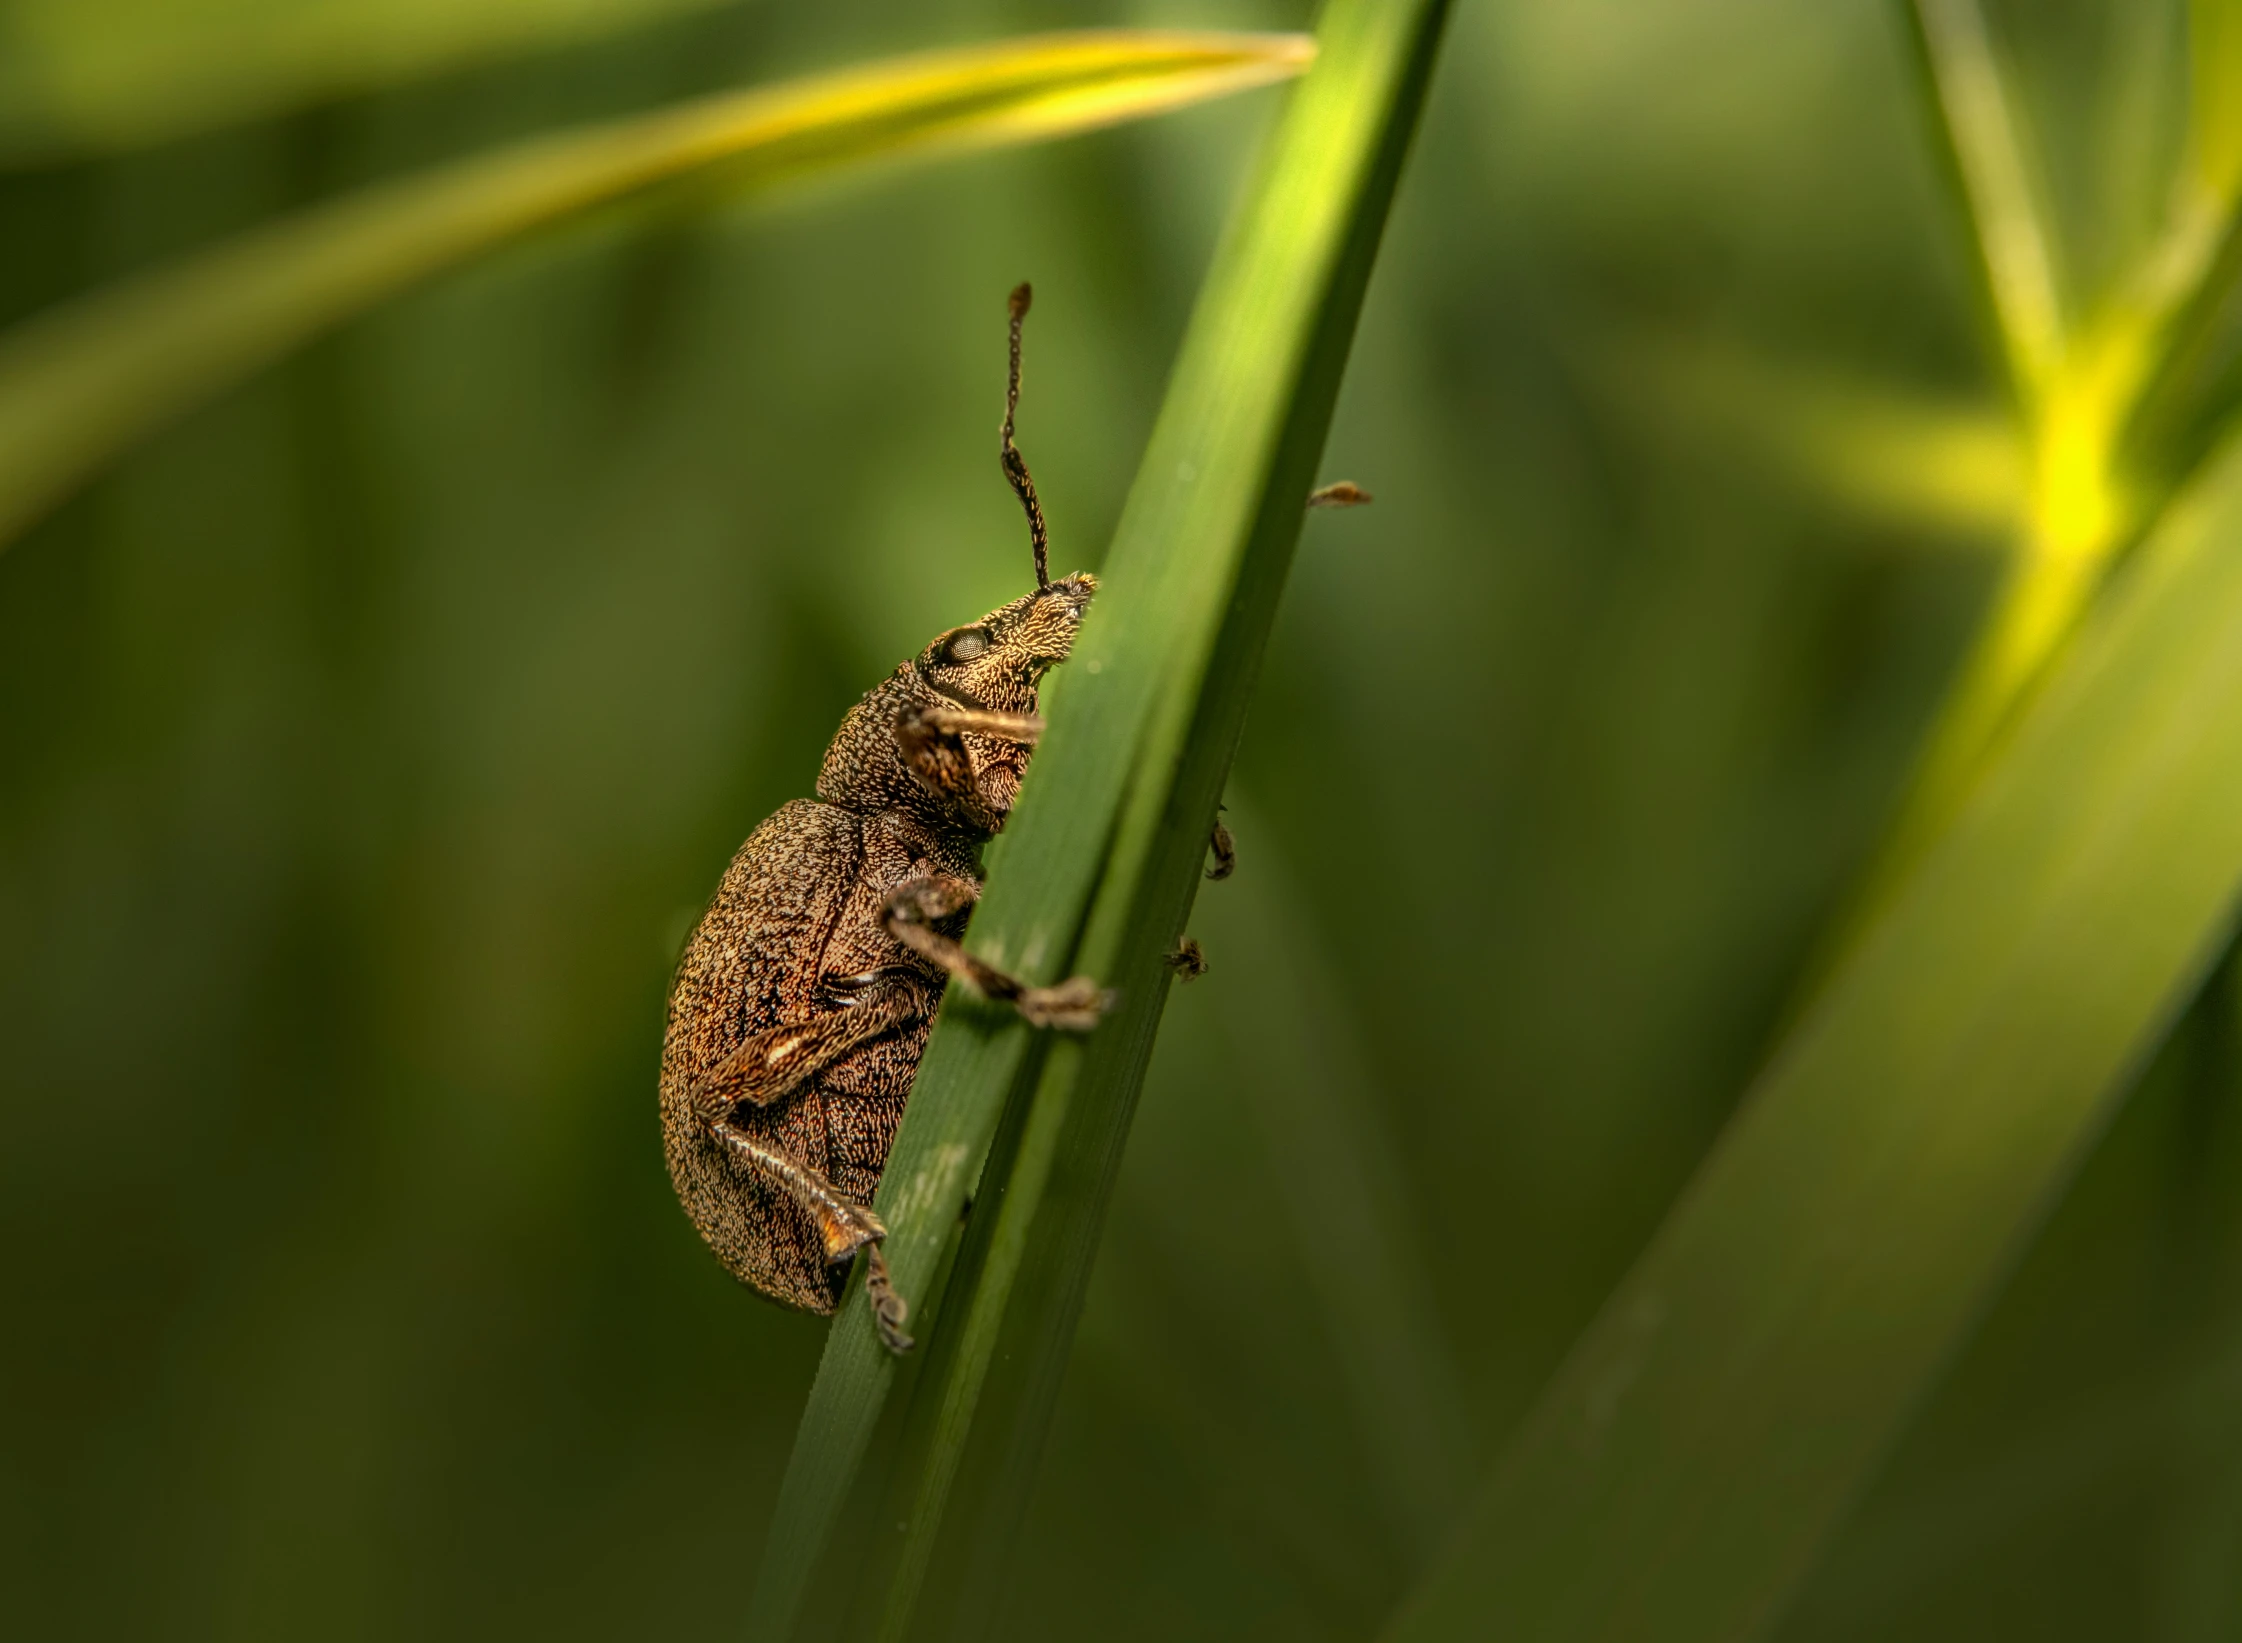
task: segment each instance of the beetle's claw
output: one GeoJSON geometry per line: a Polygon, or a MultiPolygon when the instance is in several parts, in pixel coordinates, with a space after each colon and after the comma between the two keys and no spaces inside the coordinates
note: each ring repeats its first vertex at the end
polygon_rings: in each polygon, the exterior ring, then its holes
{"type": "Polygon", "coordinates": [[[875,1327],[883,1346],[892,1353],[900,1355],[912,1350],[916,1341],[901,1328],[908,1311],[907,1301],[894,1289],[889,1269],[879,1245],[875,1243],[867,1248],[866,1296],[871,1308],[875,1327]]]}
{"type": "Polygon", "coordinates": [[[841,1262],[853,1257],[857,1250],[876,1243],[888,1234],[884,1224],[870,1207],[846,1202],[838,1202],[819,1206],[817,1219],[828,1262],[841,1262]]]}
{"type": "Polygon", "coordinates": [[[1032,987],[1022,990],[1016,1001],[1020,1013],[1032,1026],[1088,1033],[1113,1006],[1118,996],[1089,978],[1078,975],[1051,987],[1032,987]]]}

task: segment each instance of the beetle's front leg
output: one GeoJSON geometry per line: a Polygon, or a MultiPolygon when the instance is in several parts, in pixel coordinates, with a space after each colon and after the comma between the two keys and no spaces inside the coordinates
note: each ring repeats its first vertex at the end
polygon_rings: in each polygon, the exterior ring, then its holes
{"type": "Polygon", "coordinates": [[[950,735],[971,732],[1032,746],[1038,743],[1045,723],[1040,715],[949,705],[915,707],[907,716],[937,732],[950,735]]]}
{"type": "Polygon", "coordinates": [[[898,715],[894,731],[908,769],[932,792],[950,802],[968,823],[980,832],[994,834],[1002,827],[1003,813],[987,794],[961,737],[968,732],[1032,747],[1039,739],[1044,724],[1039,716],[944,705],[912,705],[898,715]]]}
{"type": "Polygon", "coordinates": [[[884,926],[900,943],[964,980],[990,999],[1012,1003],[1031,1025],[1083,1032],[1092,1029],[1112,1003],[1112,996],[1089,978],[1077,976],[1050,987],[1033,986],[992,967],[965,950],[959,942],[935,927],[973,904],[979,892],[969,881],[938,873],[905,882],[888,895],[883,910],[884,926]]]}

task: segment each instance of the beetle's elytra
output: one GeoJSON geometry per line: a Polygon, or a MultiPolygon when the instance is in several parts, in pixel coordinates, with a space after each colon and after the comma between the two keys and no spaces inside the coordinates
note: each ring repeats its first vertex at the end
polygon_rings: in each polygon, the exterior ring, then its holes
{"type": "Polygon", "coordinates": [[[980,846],[1004,825],[1038,734],[1037,680],[1066,657],[1097,582],[1087,573],[1049,580],[1047,530],[1032,481],[1013,440],[1023,320],[1032,294],[1024,283],[1010,295],[1010,366],[999,458],[1029,520],[1036,590],[937,638],[849,711],[824,760],[814,799],[790,802],[755,830],[736,854],[679,964],[669,1005],[659,1093],[668,1166],[683,1207],[731,1273],[779,1301],[827,1315],[837,1306],[853,1254],[869,1249],[868,1292],[882,1339],[897,1352],[911,1346],[878,1244],[886,1231],[870,1207],[948,976],[956,975],[1040,1025],[1086,1030],[1099,1018],[1104,995],[1080,976],[1054,987],[1031,987],[966,955],[958,940],[980,889],[980,846]]]}

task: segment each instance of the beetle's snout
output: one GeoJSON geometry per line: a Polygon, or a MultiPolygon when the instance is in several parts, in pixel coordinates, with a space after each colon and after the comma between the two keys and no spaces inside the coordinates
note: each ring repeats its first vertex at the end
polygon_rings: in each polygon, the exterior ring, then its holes
{"type": "Polygon", "coordinates": [[[1071,651],[1083,614],[1097,590],[1096,579],[1088,573],[1078,573],[1052,583],[1048,588],[1033,596],[1033,613],[1027,634],[1032,654],[1041,662],[1063,661],[1071,651]]]}
{"type": "Polygon", "coordinates": [[[1053,583],[1040,597],[1057,603],[1070,626],[1078,624],[1082,615],[1094,597],[1098,587],[1097,579],[1089,572],[1079,572],[1053,583]]]}

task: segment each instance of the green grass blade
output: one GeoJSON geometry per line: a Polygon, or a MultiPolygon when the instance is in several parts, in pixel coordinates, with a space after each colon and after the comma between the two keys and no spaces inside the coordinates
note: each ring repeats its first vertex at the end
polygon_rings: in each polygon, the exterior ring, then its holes
{"type": "Polygon", "coordinates": [[[1469,1412],[1434,1290],[1441,1251],[1428,1246],[1423,1214],[1378,1103],[1384,1094],[1376,1063],[1353,1029],[1351,1002],[1302,909],[1312,904],[1313,881],[1290,868],[1272,834],[1232,788],[1228,817],[1250,859],[1234,881],[1210,892],[1193,927],[1207,936],[1223,991],[1217,1002],[1229,1044],[1228,1079],[1247,1104],[1279,1185],[1313,1296],[1352,1397],[1366,1468],[1402,1569],[1422,1568],[1472,1483],[1469,1412]]]}
{"type": "MultiPolygon", "coordinates": [[[[952,991],[919,1069],[904,1120],[892,1147],[875,1204],[890,1232],[884,1246],[896,1286],[915,1306],[909,1323],[924,1351],[945,1354],[951,1349],[927,1300],[957,1220],[980,1175],[1013,1086],[1034,1073],[1039,1042],[1011,1030],[987,1008],[952,991]]],[[[866,1458],[901,1365],[879,1342],[863,1306],[861,1272],[833,1325],[803,1414],[750,1601],[747,1635],[774,1643],[792,1635],[816,1573],[866,1458]]],[[[945,1312],[955,1310],[954,1294],[973,1279],[962,1261],[943,1298],[945,1312]]],[[[940,1365],[921,1373],[923,1389],[940,1365]]]]}
{"type": "Polygon", "coordinates": [[[2237,379],[2237,291],[2242,283],[2242,79],[2242,9],[2228,0],[2196,0],[2189,9],[2189,148],[2171,190],[2170,226],[2142,281],[2160,316],[2143,368],[2141,390],[2120,435],[2124,471],[2165,480],[2198,460],[2242,391],[2237,379]]]}
{"type": "Polygon", "coordinates": [[[2006,83],[1978,0],[1914,0],[1910,11],[1972,227],[1981,270],[2006,359],[2019,389],[2028,395],[2043,386],[2066,346],[2053,238],[2030,173],[2028,145],[2014,94],[2006,83]]]}
{"type": "Polygon", "coordinates": [[[1320,67],[1289,108],[1258,187],[1211,274],[1107,567],[1110,621],[1092,621],[1054,711],[1054,730],[1084,729],[1039,753],[1038,786],[993,868],[990,949],[1025,954],[1052,910],[1090,896],[1076,967],[1122,989],[1118,1015],[1093,1039],[1051,1045],[1001,1198],[967,1237],[990,1256],[953,1316],[959,1369],[942,1382],[937,1454],[914,1500],[885,1635],[976,1635],[1007,1577],[1169,979],[1165,961],[1188,917],[1215,810],[1296,539],[1369,269],[1430,72],[1445,5],[1335,4],[1323,19],[1320,67]],[[1125,770],[1101,754],[1099,729],[1117,751],[1136,744],[1125,770]],[[1107,829],[1114,840],[1100,877],[1091,864],[1107,829]],[[921,1569],[941,1574],[920,1599],[913,1578],[921,1569]]]}
{"type": "Polygon", "coordinates": [[[0,158],[15,163],[156,142],[198,129],[269,115],[327,97],[405,82],[471,62],[569,45],[686,12],[711,9],[723,0],[288,0],[0,0],[0,158]]]}
{"type": "MultiPolygon", "coordinates": [[[[1446,9],[1440,0],[1335,0],[1319,28],[1317,65],[1301,86],[1212,268],[1073,661],[1052,680],[1049,729],[1021,804],[991,853],[989,887],[973,924],[973,944],[993,961],[1042,979],[1079,967],[1122,989],[1121,1009],[1091,1039],[1049,1042],[953,996],[931,1042],[878,1199],[898,1280],[908,1295],[924,1287],[1006,1098],[1034,1083],[1034,1099],[1001,1177],[984,1182],[920,1397],[933,1419],[887,1625],[904,1626],[946,1515],[985,1535],[951,1573],[1002,1555],[1003,1525],[1034,1467],[1111,1178],[1168,982],[1163,960],[1187,913],[1220,790],[1300,523],[1363,289],[1446,9]],[[990,1397],[990,1374],[1020,1394],[990,1397]],[[946,1513],[953,1482],[966,1499],[946,1513]]],[[[864,1451],[892,1376],[854,1294],[834,1327],[787,1477],[753,1609],[756,1636],[785,1636],[864,1451]]],[[[989,1583],[967,1571],[961,1590],[985,1597],[989,1583]]]]}
{"type": "Polygon", "coordinates": [[[2163,520],[2069,649],[1955,819],[1882,907],[1788,1040],[1670,1219],[1538,1402],[1443,1563],[1388,1634],[1399,1643],[1456,1637],[1738,1639],[1763,1629],[1844,1510],[2225,940],[2242,867],[2242,449],[2229,447],[2163,520]]]}
{"type": "Polygon", "coordinates": [[[885,157],[1033,142],[1162,111],[1301,73],[1314,49],[1303,36],[1110,31],[1033,36],[976,48],[923,54],[765,88],[702,99],[648,115],[557,133],[362,192],[74,301],[0,338],[0,545],[137,440],[326,329],[426,279],[533,231],[721,163],[734,187],[758,186],[885,157]]]}
{"type": "Polygon", "coordinates": [[[2230,0],[2189,0],[2189,27],[2191,159],[2204,188],[2230,198],[2242,187],[2242,108],[2232,94],[2242,82],[2242,10],[2230,0]]]}

